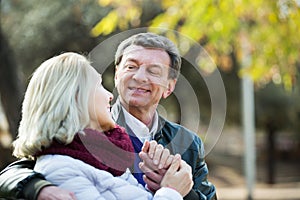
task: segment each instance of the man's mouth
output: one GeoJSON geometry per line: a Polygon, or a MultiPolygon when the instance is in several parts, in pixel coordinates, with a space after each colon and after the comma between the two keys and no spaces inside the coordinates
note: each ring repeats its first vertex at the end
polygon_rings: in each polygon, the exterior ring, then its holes
{"type": "Polygon", "coordinates": [[[129,87],[129,89],[135,93],[146,93],[151,92],[151,90],[144,88],[129,87]]]}

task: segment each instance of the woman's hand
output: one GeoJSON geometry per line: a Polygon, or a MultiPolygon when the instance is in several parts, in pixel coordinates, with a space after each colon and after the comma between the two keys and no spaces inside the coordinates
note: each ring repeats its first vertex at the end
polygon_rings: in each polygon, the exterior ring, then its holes
{"type": "Polygon", "coordinates": [[[153,162],[153,164],[158,167],[156,168],[159,169],[168,168],[172,162],[174,156],[170,154],[169,150],[165,148],[160,144],[159,144],[154,140],[151,141],[145,141],[145,142],[142,148],[142,152],[147,153],[151,160],[152,158],[153,162]]]}

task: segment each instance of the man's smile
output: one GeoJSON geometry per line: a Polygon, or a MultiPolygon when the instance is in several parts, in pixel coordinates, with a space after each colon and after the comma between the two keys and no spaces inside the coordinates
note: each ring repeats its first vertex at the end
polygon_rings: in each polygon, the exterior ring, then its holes
{"type": "Polygon", "coordinates": [[[130,90],[135,94],[139,94],[150,93],[151,91],[151,90],[147,88],[135,87],[128,87],[129,91],[130,90]]]}

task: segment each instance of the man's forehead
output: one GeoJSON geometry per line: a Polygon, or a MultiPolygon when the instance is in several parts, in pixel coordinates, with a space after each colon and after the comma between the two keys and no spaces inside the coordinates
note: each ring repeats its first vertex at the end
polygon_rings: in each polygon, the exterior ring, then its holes
{"type": "Polygon", "coordinates": [[[164,49],[160,48],[152,47],[145,47],[137,45],[132,45],[128,46],[128,47],[124,49],[123,55],[131,53],[140,52],[142,50],[150,50],[161,51],[167,53],[164,49]]]}

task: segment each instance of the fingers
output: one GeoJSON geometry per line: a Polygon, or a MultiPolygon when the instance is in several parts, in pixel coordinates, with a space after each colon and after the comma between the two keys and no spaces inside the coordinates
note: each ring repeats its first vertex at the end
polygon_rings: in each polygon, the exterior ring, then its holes
{"type": "Polygon", "coordinates": [[[77,200],[76,196],[75,195],[72,191],[71,193],[70,196],[71,194],[71,199],[73,200],[77,200]]]}
{"type": "Polygon", "coordinates": [[[146,140],[143,145],[142,150],[143,152],[147,153],[149,149],[150,145],[150,142],[146,140]]]}
{"type": "Polygon", "coordinates": [[[166,171],[165,169],[160,170],[156,171],[153,171],[155,170],[149,168],[144,162],[139,163],[139,165],[140,169],[145,173],[143,176],[144,181],[147,185],[148,189],[149,189],[154,192],[160,188],[160,184],[163,177],[166,171]]]}
{"type": "Polygon", "coordinates": [[[43,188],[42,188],[38,195],[37,200],[57,200],[61,199],[66,200],[76,200],[76,197],[74,193],[57,187],[55,186],[47,186],[43,188]]]}
{"type": "Polygon", "coordinates": [[[160,190],[160,184],[152,180],[145,175],[144,174],[143,179],[147,186],[147,188],[153,192],[156,192],[159,188],[160,190]]]}
{"type": "Polygon", "coordinates": [[[167,175],[172,175],[176,173],[178,170],[180,166],[181,162],[181,156],[178,154],[177,153],[174,157],[174,158],[169,168],[166,173],[166,175],[169,174],[167,175]]]}
{"type": "MultiPolygon", "coordinates": [[[[156,165],[158,165],[160,161],[162,153],[164,152],[164,149],[162,145],[160,144],[158,145],[156,145],[153,156],[153,163],[156,165]]],[[[150,156],[151,158],[151,155],[150,156]]]]}
{"type": "Polygon", "coordinates": [[[165,163],[164,168],[167,169],[171,164],[174,158],[174,155],[170,155],[170,157],[169,155],[165,163]]]}
{"type": "Polygon", "coordinates": [[[165,174],[161,182],[161,187],[170,187],[176,190],[183,196],[185,196],[192,189],[193,183],[191,168],[185,161],[182,161],[180,155],[176,154],[169,168],[165,174]]]}
{"type": "Polygon", "coordinates": [[[181,160],[180,165],[180,169],[182,169],[182,171],[186,171],[187,172],[191,175],[192,171],[191,166],[187,164],[184,160],[181,160]]]}
{"type": "Polygon", "coordinates": [[[163,177],[164,176],[155,171],[148,171],[144,176],[148,179],[158,184],[160,184],[161,181],[163,177]]]}
{"type": "Polygon", "coordinates": [[[139,168],[140,168],[142,172],[146,174],[146,173],[156,170],[155,168],[156,166],[155,165],[151,165],[152,161],[149,166],[145,160],[144,162],[140,162],[139,164],[139,168]]]}
{"type": "MultiPolygon", "coordinates": [[[[142,164],[146,166],[144,167],[150,168],[148,169],[152,171],[154,170],[158,170],[158,169],[157,165],[154,164],[152,159],[148,156],[150,155],[144,152],[140,152],[139,154],[140,158],[144,161],[140,163],[144,163],[142,164]]],[[[145,173],[141,167],[143,166],[139,166],[144,173],[145,173]]]]}
{"type": "Polygon", "coordinates": [[[164,148],[161,144],[157,144],[157,142],[153,140],[151,141],[146,141],[143,146],[142,151],[144,152],[148,152],[149,157],[152,159],[153,159],[153,163],[154,165],[158,165],[158,169],[160,169],[168,167],[172,161],[172,158],[169,158],[170,154],[170,152],[169,150],[164,148]]]}
{"type": "MultiPolygon", "coordinates": [[[[158,143],[154,140],[153,140],[149,142],[150,144],[149,143],[149,148],[148,153],[151,159],[153,159],[155,152],[157,144],[158,143]]],[[[161,144],[159,148],[163,147],[162,146],[161,144]]]]}
{"type": "Polygon", "coordinates": [[[146,173],[151,171],[155,171],[160,174],[164,175],[166,171],[166,169],[162,168],[164,169],[158,169],[156,165],[154,165],[152,161],[148,156],[148,155],[144,153],[140,153],[142,159],[143,157],[144,161],[139,163],[139,168],[143,171],[141,172],[146,173]],[[147,157],[146,159],[144,158],[147,157]]]}
{"type": "Polygon", "coordinates": [[[173,156],[170,155],[170,151],[167,149],[163,149],[162,153],[161,154],[160,161],[158,167],[160,169],[161,169],[167,166],[167,162],[170,157],[170,156],[173,157],[173,156]]]}
{"type": "Polygon", "coordinates": [[[187,195],[192,188],[194,183],[193,180],[192,174],[192,170],[190,166],[185,161],[181,160],[180,164],[179,171],[176,172],[179,177],[183,177],[180,179],[185,183],[181,188],[181,194],[183,194],[183,196],[187,195]]]}

